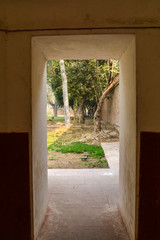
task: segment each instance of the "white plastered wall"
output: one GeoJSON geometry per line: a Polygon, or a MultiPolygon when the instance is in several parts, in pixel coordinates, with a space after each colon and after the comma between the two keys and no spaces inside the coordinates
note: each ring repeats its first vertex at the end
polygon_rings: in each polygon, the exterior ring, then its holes
{"type": "Polygon", "coordinates": [[[123,218],[131,238],[134,239],[135,235],[135,208],[136,194],[135,190],[136,186],[136,70],[135,47],[135,39],[133,39],[125,52],[122,56],[120,60],[120,166],[119,189],[119,205],[121,212],[123,218]]]}
{"type": "Polygon", "coordinates": [[[46,60],[44,56],[48,59],[104,59],[111,58],[120,59],[120,103],[120,130],[120,195],[120,201],[119,203],[121,212],[132,240],[134,239],[135,231],[135,205],[136,159],[136,99],[135,50],[135,39],[134,35],[117,35],[109,34],[107,35],[101,35],[63,36],[37,37],[33,38],[32,47],[33,54],[32,75],[32,102],[33,106],[32,112],[33,126],[32,124],[33,142],[33,173],[35,173],[35,177],[33,178],[34,188],[35,233],[35,237],[43,220],[46,207],[46,190],[47,186],[46,175],[46,152],[44,152],[46,137],[44,127],[45,122],[43,118],[46,117],[45,108],[43,101],[46,101],[44,97],[45,93],[44,67],[46,60]],[[44,166],[44,173],[39,176],[44,166]],[[38,212],[41,208],[43,213],[38,212]]]}
{"type": "Polygon", "coordinates": [[[36,45],[32,44],[32,103],[32,153],[33,175],[33,192],[34,226],[34,235],[36,240],[36,238],[39,230],[41,226],[45,216],[47,205],[47,191],[48,185],[47,180],[48,182],[47,173],[47,138],[46,133],[47,135],[46,122],[46,60],[44,56],[36,45]]]}

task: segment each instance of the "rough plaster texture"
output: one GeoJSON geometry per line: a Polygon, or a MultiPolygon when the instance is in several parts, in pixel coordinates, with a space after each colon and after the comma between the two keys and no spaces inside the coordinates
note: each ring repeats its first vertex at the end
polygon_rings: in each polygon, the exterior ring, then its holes
{"type": "Polygon", "coordinates": [[[117,0],[108,2],[104,0],[96,1],[98,0],[92,0],[92,5],[90,0],[81,1],[67,0],[58,1],[42,0],[37,1],[33,0],[27,1],[23,1],[1,0],[0,7],[1,12],[0,25],[1,28],[14,29],[46,29],[69,28],[87,28],[120,27],[129,27],[160,26],[160,15],[159,17],[160,2],[157,0],[155,0],[153,5],[152,1],[147,1],[143,0],[139,1],[117,0]]]}
{"type": "Polygon", "coordinates": [[[106,98],[103,104],[102,109],[101,118],[106,121],[117,127],[119,127],[119,118],[120,110],[119,103],[120,99],[119,90],[119,85],[117,85],[116,88],[115,87],[112,91],[111,90],[107,96],[109,98],[106,98]]]}
{"type": "Polygon", "coordinates": [[[47,186],[48,182],[47,175],[47,139],[46,135],[47,131],[46,126],[46,60],[36,45],[35,47],[34,45],[32,53],[32,151],[33,173],[33,198],[34,220],[34,236],[36,237],[45,216],[47,205],[47,186]]]}
{"type": "Polygon", "coordinates": [[[134,239],[135,223],[135,202],[136,196],[135,198],[136,191],[135,193],[136,179],[136,74],[135,67],[136,69],[135,60],[135,40],[134,38],[126,51],[123,55],[120,60],[120,179],[119,186],[120,190],[119,199],[119,204],[121,211],[123,217],[129,231],[131,239],[134,239]]]}

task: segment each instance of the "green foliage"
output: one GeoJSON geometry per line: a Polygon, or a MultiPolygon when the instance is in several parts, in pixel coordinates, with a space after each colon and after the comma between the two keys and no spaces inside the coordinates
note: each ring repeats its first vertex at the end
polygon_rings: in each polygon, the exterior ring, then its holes
{"type": "Polygon", "coordinates": [[[62,85],[62,81],[61,77],[60,68],[59,60],[48,60],[47,63],[47,84],[51,87],[57,102],[58,106],[63,106],[63,98],[62,85]]]}
{"type": "MultiPolygon", "coordinates": [[[[80,103],[85,97],[84,108],[91,109],[98,104],[99,99],[101,96],[104,89],[108,84],[109,77],[112,70],[113,74],[113,78],[119,71],[119,61],[113,60],[113,70],[110,69],[110,60],[65,60],[65,66],[68,84],[69,104],[72,108],[76,110],[80,103]]],[[[60,70],[60,65],[58,60],[49,60],[47,63],[47,82],[51,87],[54,94],[57,102],[59,106],[63,106],[62,82],[60,70]]]]}

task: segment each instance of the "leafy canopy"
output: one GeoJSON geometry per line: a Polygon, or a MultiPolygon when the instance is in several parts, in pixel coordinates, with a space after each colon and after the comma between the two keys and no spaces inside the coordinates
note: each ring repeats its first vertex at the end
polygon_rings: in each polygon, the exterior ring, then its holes
{"type": "MultiPolygon", "coordinates": [[[[68,84],[69,101],[69,105],[73,108],[79,105],[81,101],[85,98],[84,107],[89,109],[91,107],[97,105],[100,98],[104,89],[108,84],[110,73],[114,77],[119,71],[119,61],[113,60],[113,67],[114,68],[110,69],[110,60],[65,60],[65,66],[68,84]]],[[[47,84],[51,87],[54,94],[57,102],[59,106],[63,106],[62,80],[61,77],[59,60],[48,60],[47,63],[47,84]]]]}

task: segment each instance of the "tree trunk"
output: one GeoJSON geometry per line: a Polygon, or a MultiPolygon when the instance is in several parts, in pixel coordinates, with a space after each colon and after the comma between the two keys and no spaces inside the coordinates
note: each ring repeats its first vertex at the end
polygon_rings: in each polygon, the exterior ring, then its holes
{"type": "Polygon", "coordinates": [[[109,80],[108,84],[110,85],[112,83],[113,77],[113,61],[111,58],[109,61],[109,69],[110,73],[109,76],[109,80]]]}
{"type": "Polygon", "coordinates": [[[101,114],[103,103],[108,93],[113,86],[117,83],[119,78],[119,73],[114,79],[112,83],[108,86],[107,86],[103,92],[101,97],[100,98],[97,108],[97,109],[94,115],[94,131],[97,132],[101,131],[101,114]]]}
{"type": "Polygon", "coordinates": [[[64,108],[65,122],[65,126],[68,126],[70,123],[69,105],[68,94],[67,81],[67,77],[65,71],[65,67],[64,60],[60,60],[60,65],[62,80],[63,94],[64,108]]]}
{"type": "Polygon", "coordinates": [[[74,121],[75,123],[78,117],[77,116],[77,107],[74,106],[73,109],[74,117],[74,121]]]}
{"type": "Polygon", "coordinates": [[[80,103],[78,109],[78,121],[80,124],[84,124],[85,121],[83,108],[85,100],[86,100],[88,93],[84,96],[83,97],[83,98],[80,103]]]}
{"type": "Polygon", "coordinates": [[[57,104],[55,103],[53,107],[54,111],[54,117],[57,117],[57,104]]]}
{"type": "Polygon", "coordinates": [[[55,109],[54,111],[55,105],[54,103],[53,105],[53,103],[49,101],[48,104],[50,104],[51,108],[52,106],[53,114],[53,118],[52,116],[53,120],[55,116],[55,109]]]}
{"type": "Polygon", "coordinates": [[[55,106],[56,105],[52,104],[53,115],[52,119],[54,119],[55,115],[55,106]]]}
{"type": "Polygon", "coordinates": [[[78,120],[80,124],[84,124],[85,120],[84,118],[83,105],[80,104],[78,111],[78,120]]]}

